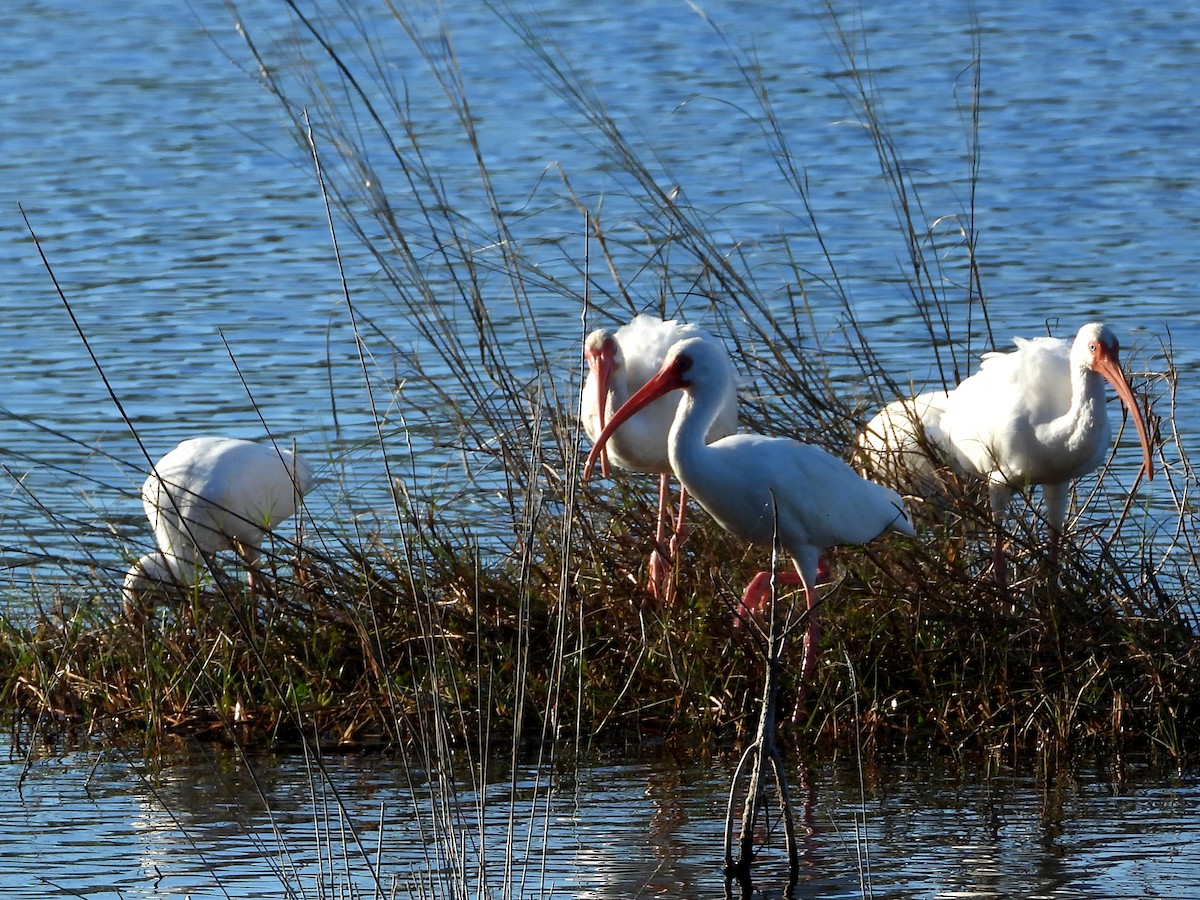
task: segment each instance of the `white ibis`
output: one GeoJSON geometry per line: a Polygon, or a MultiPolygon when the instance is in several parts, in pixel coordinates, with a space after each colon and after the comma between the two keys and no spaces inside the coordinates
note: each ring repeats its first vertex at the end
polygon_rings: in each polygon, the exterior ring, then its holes
{"type": "Polygon", "coordinates": [[[870,420],[858,436],[857,445],[864,476],[874,475],[895,488],[924,497],[936,496],[942,492],[943,482],[937,468],[943,439],[940,423],[948,396],[945,390],[930,390],[911,398],[903,398],[890,402],[870,420]]]}
{"type": "MultiPolygon", "coordinates": [[[[815,613],[817,568],[822,550],[836,545],[865,543],[891,529],[909,535],[915,534],[902,498],[891,489],[859,477],[847,463],[815,447],[785,438],[737,433],[708,443],[709,430],[719,414],[728,385],[721,350],[705,340],[689,339],[673,345],[657,374],[613,414],[586,460],[586,478],[606,443],[621,424],[654,400],[674,390],[684,391],[668,436],[669,465],[683,485],[722,527],[755,545],[779,546],[790,554],[804,588],[808,615],[800,682],[805,685],[815,663],[819,631],[815,613]]],[[[742,602],[750,611],[763,606],[769,578],[760,575],[753,580],[742,602]]]]}
{"type": "Polygon", "coordinates": [[[295,513],[300,499],[312,486],[313,474],[308,462],[272,445],[221,437],[203,437],[185,440],[159,460],[140,491],[144,508],[154,532],[157,550],[142,557],[127,571],[123,591],[127,612],[143,591],[166,585],[182,587],[193,585],[213,554],[233,548],[248,565],[251,588],[265,533],[295,513]]]}
{"type": "Polygon", "coordinates": [[[1111,434],[1105,407],[1104,380],[1110,382],[1135,424],[1144,454],[1143,468],[1149,481],[1153,475],[1152,449],[1144,418],[1120,363],[1118,339],[1106,325],[1093,323],[1082,326],[1073,342],[1053,338],[1015,339],[1016,352],[986,354],[978,372],[965,380],[948,395],[937,427],[942,443],[965,472],[987,480],[991,507],[998,529],[994,553],[995,575],[1001,585],[1008,581],[999,524],[1014,493],[1033,485],[1042,484],[1049,526],[1051,563],[1057,561],[1058,543],[1065,519],[1071,481],[1099,467],[1109,449],[1111,434]]]}
{"type": "MultiPolygon", "coordinates": [[[[658,370],[669,349],[683,339],[698,339],[712,345],[722,370],[722,383],[717,412],[707,434],[709,441],[736,432],[738,421],[736,372],[721,342],[698,327],[642,314],[617,330],[597,329],[586,337],[583,353],[590,369],[582,393],[580,416],[587,434],[595,443],[611,412],[617,409],[658,370]]],[[[609,458],[618,467],[630,471],[660,474],[659,511],[654,550],[651,554],[647,587],[652,596],[668,605],[674,597],[673,561],[683,533],[687,490],[681,489],[678,514],[669,544],[668,559],[664,559],[670,518],[669,497],[670,466],[666,440],[680,400],[665,396],[647,405],[613,434],[601,451],[602,469],[607,476],[609,458]]]]}

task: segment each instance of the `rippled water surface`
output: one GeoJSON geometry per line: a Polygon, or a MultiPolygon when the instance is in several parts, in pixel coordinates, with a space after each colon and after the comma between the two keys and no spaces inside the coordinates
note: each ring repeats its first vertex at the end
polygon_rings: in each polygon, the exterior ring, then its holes
{"type": "MultiPolygon", "coordinates": [[[[423,775],[390,758],[328,758],[324,779],[296,756],[237,758],[225,751],[198,752],[155,770],[109,751],[34,759],[18,793],[19,759],[2,767],[0,834],[7,850],[0,874],[4,897],[232,897],[374,895],[373,866],[387,892],[399,886],[401,896],[445,896],[448,853],[460,852],[470,873],[483,861],[488,883],[497,896],[602,898],[723,896],[722,833],[732,759],[688,764],[668,758],[523,766],[513,774],[493,765],[485,791],[463,790],[455,798],[457,849],[428,845],[430,812],[438,792],[423,775]]],[[[1087,768],[1038,780],[1000,770],[985,775],[890,760],[859,768],[845,760],[790,772],[793,791],[808,804],[800,838],[801,878],[795,897],[980,898],[1191,898],[1200,890],[1200,866],[1193,851],[1200,834],[1200,784],[1196,780],[1087,768]]],[[[779,896],[785,867],[778,851],[760,861],[762,896],[779,896]]]]}
{"type": "MultiPolygon", "coordinates": [[[[146,466],[38,257],[17,207],[24,209],[109,383],[153,456],[201,430],[261,438],[265,423],[355,490],[316,492],[312,511],[368,513],[384,504],[372,422],[311,161],[257,77],[225,4],[14,0],[0,8],[0,269],[5,379],[0,444],[10,476],[2,507],[4,558],[20,581],[40,556],[52,558],[42,577],[69,562],[122,570],[113,528],[133,543],[146,539],[134,491],[146,466]]],[[[1165,340],[1182,375],[1181,413],[1192,418],[1200,333],[1193,300],[1199,242],[1194,58],[1200,15],[1184,2],[1110,9],[1070,3],[1010,4],[929,3],[898,16],[887,3],[848,7],[842,16],[904,162],[922,187],[923,219],[951,235],[971,198],[964,110],[970,95],[973,43],[981,52],[980,171],[974,198],[983,278],[996,334],[1071,333],[1080,321],[1104,318],[1117,330],[1132,366],[1162,372],[1165,340]]],[[[834,76],[846,70],[821,4],[704,3],[719,33],[685,3],[662,0],[632,5],[533,3],[536,26],[571,59],[639,147],[704,215],[719,240],[738,247],[768,303],[796,287],[781,242],[785,237],[815,278],[809,285],[817,336],[836,336],[841,309],[819,282],[822,266],[803,205],[782,180],[766,141],[740,111],[753,103],[729,46],[757,65],[835,263],[876,349],[904,381],[926,382],[934,362],[899,275],[903,246],[872,148],[834,76]]],[[[544,187],[560,171],[603,209],[615,233],[632,212],[586,127],[530,72],[522,43],[480,4],[441,3],[442,15],[414,3],[412,19],[430,35],[439,21],[449,29],[497,196],[534,261],[552,271],[562,254],[582,255],[578,214],[544,187]]],[[[423,148],[466,214],[479,213],[475,164],[428,71],[386,13],[374,9],[355,24],[334,16],[349,47],[358,28],[377,38],[382,67],[403,91],[423,148]]],[[[421,451],[429,422],[413,413],[425,387],[409,377],[426,348],[375,278],[376,269],[344,230],[342,243],[357,309],[372,324],[365,336],[385,429],[406,430],[421,451]]],[[[550,369],[567,396],[578,379],[579,304],[540,294],[533,299],[550,369]]],[[[256,44],[284,77],[302,70],[289,54],[299,30],[280,3],[247,2],[239,9],[256,44]]],[[[979,322],[960,310],[961,366],[986,347],[979,322]]],[[[418,455],[418,482],[452,464],[456,448],[418,455]]],[[[381,158],[373,161],[402,210],[405,181],[381,158]]],[[[649,275],[631,282],[635,297],[652,304],[662,287],[649,275]]],[[[504,295],[495,297],[493,315],[512,318],[504,295]]]]}
{"type": "MultiPolygon", "coordinates": [[[[112,388],[152,454],[201,431],[261,437],[265,423],[356,489],[347,497],[328,484],[312,496],[314,516],[374,515],[385,480],[370,446],[374,430],[312,166],[277,105],[255,80],[225,4],[217,1],[9,0],[0,6],[0,351],[2,360],[0,545],[16,598],[37,578],[118,574],[146,533],[135,493],[146,465],[53,286],[17,208],[23,208],[112,388]]],[[[1167,340],[1180,375],[1180,422],[1195,421],[1200,341],[1194,282],[1200,267],[1200,146],[1197,110],[1200,9],[1177,0],[1151,4],[936,2],[912,5],[871,2],[846,10],[900,152],[923,187],[924,219],[951,230],[970,196],[964,118],[974,42],[981,52],[980,175],[974,198],[982,272],[997,334],[1071,333],[1078,322],[1103,318],[1116,329],[1133,367],[1162,371],[1167,340]]],[[[768,298],[785,297],[794,286],[781,243],[812,251],[806,211],[783,183],[763,138],[737,111],[751,103],[725,41],[743,47],[758,67],[852,301],[900,379],[926,380],[932,364],[899,275],[903,246],[870,144],[831,76],[843,70],[821,3],[702,2],[721,34],[684,2],[546,2],[533,4],[546,29],[610,107],[729,246],[737,245],[768,298]]],[[[3,769],[3,896],[291,896],[315,896],[318,873],[369,892],[364,852],[388,878],[417,879],[429,868],[403,768],[383,759],[338,758],[328,764],[362,848],[343,835],[340,814],[297,759],[256,760],[261,795],[238,762],[222,757],[181,759],[150,775],[112,751],[35,759],[18,792],[19,759],[3,769]]],[[[811,774],[813,834],[805,841],[803,896],[859,896],[867,882],[877,897],[1200,897],[1196,781],[1089,772],[1043,782],[1001,773],[986,778],[895,764],[870,770],[863,800],[853,766],[819,764],[811,774]]],[[[684,768],[662,761],[518,775],[519,896],[717,896],[721,888],[717,860],[728,764],[684,768]]],[[[524,236],[552,268],[565,247],[582,254],[575,210],[538,204],[559,166],[590,197],[611,189],[607,162],[523,63],[520,41],[474,0],[442,2],[501,206],[525,211],[524,236]]],[[[396,428],[422,386],[405,382],[422,344],[374,279],[374,265],[343,235],[355,303],[373,325],[366,338],[389,420],[396,428]]],[[[425,146],[468,212],[475,165],[455,123],[437,115],[438,91],[384,14],[366,11],[361,25],[396,50],[383,61],[406,91],[425,146]]],[[[578,368],[579,305],[548,295],[537,299],[549,366],[570,394],[578,368]]],[[[238,4],[256,42],[281,61],[296,32],[281,2],[238,4]]],[[[503,845],[509,803],[503,789],[487,814],[489,851],[503,845]]],[[[814,281],[814,327],[835,335],[840,311],[814,281]]],[[[428,452],[413,477],[442,472],[445,459],[428,452]]],[[[611,226],[628,213],[617,194],[607,200],[611,226]]],[[[636,283],[650,303],[658,286],[636,283]]]]}

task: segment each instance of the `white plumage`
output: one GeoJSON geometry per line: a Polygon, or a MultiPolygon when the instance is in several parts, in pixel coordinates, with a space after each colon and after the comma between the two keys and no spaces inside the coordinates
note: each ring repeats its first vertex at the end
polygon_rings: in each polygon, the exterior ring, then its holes
{"type": "MultiPolygon", "coordinates": [[[[1106,409],[1105,381],[1111,384],[1132,419],[1141,442],[1147,479],[1153,476],[1152,449],[1144,418],[1119,359],[1119,343],[1111,330],[1101,323],[1089,323],[1080,329],[1073,341],[1044,337],[1031,339],[1015,338],[1016,351],[985,354],[979,370],[937,403],[917,412],[926,435],[959,470],[987,481],[992,510],[998,526],[1014,494],[1033,485],[1043,485],[1051,540],[1051,560],[1056,559],[1072,481],[1100,466],[1111,446],[1111,432],[1106,409]]],[[[998,531],[994,554],[997,580],[1006,581],[1002,538],[998,531]]],[[[906,453],[921,452],[898,431],[898,442],[906,453]]],[[[913,401],[897,401],[884,409],[884,414],[899,404],[913,401]]]]}
{"type": "MultiPolygon", "coordinates": [[[[1057,556],[1058,542],[1066,516],[1071,481],[1099,467],[1112,443],[1105,402],[1104,380],[1109,381],[1134,421],[1144,452],[1144,470],[1149,480],[1153,474],[1152,450],[1143,416],[1119,360],[1119,345],[1116,336],[1102,323],[1083,325],[1073,342],[1053,338],[1015,339],[1016,352],[986,354],[979,370],[950,394],[939,425],[945,441],[964,470],[987,480],[993,513],[999,523],[1014,493],[1036,483],[1043,486],[1051,539],[1051,559],[1057,556]]],[[[998,579],[1006,580],[1002,541],[998,538],[994,555],[998,579]]]]}
{"type": "Polygon", "coordinates": [[[925,497],[941,494],[944,484],[938,469],[938,458],[943,439],[940,424],[949,393],[943,390],[933,390],[921,393],[912,398],[903,398],[890,402],[869,421],[857,438],[858,456],[863,462],[863,475],[876,477],[900,490],[925,497]]]}
{"type": "MultiPolygon", "coordinates": [[[[711,426],[718,415],[726,386],[723,360],[712,344],[691,338],[673,346],[657,374],[616,411],[590,453],[585,470],[586,477],[611,434],[640,409],[673,390],[684,391],[670,430],[668,445],[671,469],[701,506],[728,531],[752,543],[770,546],[776,541],[789,554],[804,585],[808,607],[814,607],[818,564],[822,550],[841,544],[864,544],[890,529],[913,536],[914,531],[902,498],[890,489],[862,478],[845,462],[819,449],[787,438],[737,434],[707,442],[711,426]]],[[[801,680],[806,680],[814,664],[819,632],[816,615],[810,615],[801,680]]],[[[750,610],[762,604],[763,597],[747,595],[742,601],[750,610]]],[[[756,578],[751,585],[758,592],[770,587],[764,579],[756,578]]]]}
{"type": "MultiPolygon", "coordinates": [[[[671,347],[683,340],[693,338],[708,342],[720,350],[723,379],[718,412],[707,437],[711,440],[734,433],[738,424],[736,372],[721,343],[698,326],[641,314],[615,332],[598,328],[585,339],[584,352],[589,368],[582,395],[580,414],[585,431],[595,443],[607,420],[630,396],[656,374],[671,347]]],[[[682,398],[665,396],[649,404],[625,422],[610,438],[603,452],[619,468],[643,473],[671,474],[667,448],[667,438],[682,398]]]]}
{"type": "MultiPolygon", "coordinates": [[[[711,440],[734,433],[738,426],[737,373],[721,342],[697,326],[641,314],[615,332],[597,328],[585,339],[584,354],[589,369],[580,402],[580,417],[586,432],[595,443],[611,414],[656,373],[671,347],[685,339],[701,340],[713,348],[722,379],[717,412],[706,437],[711,440]]],[[[666,441],[681,398],[664,396],[645,406],[616,430],[601,451],[602,470],[608,475],[608,462],[629,471],[659,474],[660,494],[656,541],[649,563],[648,591],[668,604],[673,596],[672,562],[676,553],[685,522],[686,489],[681,492],[678,516],[668,546],[670,465],[666,441]]]]}
{"type": "Polygon", "coordinates": [[[154,533],[157,550],[142,557],[129,569],[123,585],[126,603],[134,602],[141,592],[160,585],[189,586],[194,584],[212,554],[234,548],[249,566],[251,583],[265,533],[295,513],[300,498],[313,486],[313,472],[305,460],[274,446],[225,437],[204,437],[185,440],[158,461],[142,486],[142,502],[154,533]]]}

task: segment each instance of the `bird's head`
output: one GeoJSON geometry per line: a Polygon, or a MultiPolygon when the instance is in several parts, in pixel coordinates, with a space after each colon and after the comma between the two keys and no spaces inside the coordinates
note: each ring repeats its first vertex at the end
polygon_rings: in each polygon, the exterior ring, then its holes
{"type": "Polygon", "coordinates": [[[123,605],[127,617],[135,619],[144,595],[180,586],[179,581],[161,552],[155,551],[143,556],[130,567],[125,576],[122,589],[123,605]]]}
{"type": "Polygon", "coordinates": [[[593,331],[587,335],[584,344],[584,356],[590,370],[599,376],[603,373],[606,378],[620,365],[620,357],[619,346],[612,331],[601,328],[593,331]]]}
{"type": "Polygon", "coordinates": [[[1115,360],[1119,358],[1119,342],[1112,330],[1102,323],[1090,323],[1081,327],[1072,345],[1071,358],[1075,364],[1097,370],[1096,361],[1100,359],[1110,359],[1115,360]]]}
{"type": "Polygon", "coordinates": [[[648,405],[671,391],[690,388],[696,381],[697,363],[706,361],[711,352],[710,345],[702,339],[690,338],[675,345],[670,349],[657,373],[652,377],[621,406],[604,426],[585,462],[584,475],[585,480],[590,477],[596,461],[601,455],[607,441],[621,424],[648,405]]]}
{"type": "MultiPolygon", "coordinates": [[[[597,329],[588,334],[584,343],[584,357],[596,387],[596,407],[601,428],[606,426],[609,388],[613,373],[620,367],[622,360],[619,346],[613,333],[607,329],[597,329]]],[[[609,473],[608,455],[604,452],[601,459],[602,471],[606,477],[609,473]]]]}
{"type": "Polygon", "coordinates": [[[1095,372],[1109,382],[1134,422],[1144,453],[1143,467],[1147,480],[1151,480],[1153,476],[1152,448],[1146,423],[1127,376],[1120,363],[1118,338],[1106,325],[1099,323],[1090,323],[1080,328],[1071,350],[1071,360],[1074,365],[1095,372]]]}

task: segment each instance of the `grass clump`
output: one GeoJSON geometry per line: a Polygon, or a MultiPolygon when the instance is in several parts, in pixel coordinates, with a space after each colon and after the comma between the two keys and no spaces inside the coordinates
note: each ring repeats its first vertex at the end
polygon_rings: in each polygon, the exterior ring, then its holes
{"type": "MultiPolygon", "coordinates": [[[[912,389],[890,376],[875,347],[877,334],[856,315],[836,252],[821,230],[807,177],[751,58],[727,46],[744,78],[744,96],[725,112],[744,116],[803,214],[803,236],[779,241],[775,265],[764,270],[750,249],[718,231],[719,213],[693,206],[654,151],[641,146],[537,25],[508,9],[497,18],[523,46],[531,71],[601,156],[611,181],[602,191],[577,187],[566,164],[546,170],[529,196],[496,182],[451,39],[434,24],[396,8],[376,21],[303,15],[294,5],[292,55],[277,60],[257,44],[252,22],[238,55],[289,115],[324,196],[376,435],[370,449],[391,511],[377,527],[310,525],[299,546],[282,552],[271,591],[257,598],[224,581],[175,599],[138,625],[113,616],[119,593],[110,577],[0,630],[5,702],[41,734],[56,728],[260,741],[315,739],[324,748],[403,747],[670,735],[689,741],[737,741],[755,721],[763,657],[753,631],[734,629],[732,611],[746,579],[769,562],[706,524],[695,524],[678,564],[682,601],[672,610],[645,606],[642,567],[652,530],[653,479],[579,483],[578,349],[589,324],[616,323],[645,308],[704,321],[724,338],[746,378],[744,428],[799,437],[846,456],[867,411],[912,389]],[[360,272],[412,328],[405,347],[375,330],[361,303],[360,272]],[[453,128],[467,161],[447,174],[427,151],[421,115],[453,128]],[[373,350],[384,345],[406,369],[403,430],[391,427],[389,381],[373,350]],[[384,63],[396,50],[441,104],[421,105],[384,63]],[[834,309],[836,329],[816,327],[834,309]]],[[[1166,488],[1154,510],[1120,509],[1111,497],[1130,493],[1117,469],[1103,471],[1077,499],[1072,548],[1052,578],[1035,510],[1024,510],[1010,537],[1013,590],[1001,593],[982,564],[992,525],[980,491],[963,484],[937,504],[914,500],[921,538],[835,553],[835,582],[823,605],[826,645],[792,740],[916,744],[1011,754],[1124,746],[1161,750],[1180,761],[1193,753],[1200,723],[1191,508],[1195,478],[1167,412],[1155,425],[1166,488]]],[[[852,35],[831,29],[845,67],[838,86],[875,152],[895,217],[900,277],[940,378],[948,384],[969,373],[979,344],[993,344],[974,224],[978,67],[966,111],[970,191],[951,214],[932,214],[885,121],[852,35]]],[[[1168,368],[1142,379],[1160,411],[1170,410],[1175,379],[1168,368]]]]}

